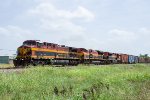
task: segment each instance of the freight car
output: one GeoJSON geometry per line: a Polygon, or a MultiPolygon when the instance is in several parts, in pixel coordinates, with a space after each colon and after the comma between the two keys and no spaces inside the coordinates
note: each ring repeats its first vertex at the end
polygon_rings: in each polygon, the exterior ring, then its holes
{"type": "Polygon", "coordinates": [[[15,67],[22,67],[30,65],[34,65],[35,66],[40,64],[41,65],[67,65],[71,66],[71,65],[86,64],[93,64],[97,65],[102,64],[110,64],[125,63],[125,64],[129,63],[129,64],[141,62],[141,63],[150,61],[150,59],[141,58],[136,56],[124,54],[113,53],[100,51],[101,50],[96,50],[81,48],[70,47],[63,45],[53,44],[55,43],[42,42],[42,43],[38,40],[27,40],[23,42],[22,46],[18,47],[17,52],[17,56],[15,60],[14,58],[14,63],[15,67]]]}
{"type": "Polygon", "coordinates": [[[128,55],[128,63],[131,64],[135,63],[135,56],[131,55],[128,55]]]}
{"type": "Polygon", "coordinates": [[[127,64],[129,60],[128,59],[128,55],[126,54],[121,54],[121,63],[126,64],[127,64]]]}
{"type": "Polygon", "coordinates": [[[140,63],[150,63],[150,57],[138,57],[139,64],[140,63]]]}

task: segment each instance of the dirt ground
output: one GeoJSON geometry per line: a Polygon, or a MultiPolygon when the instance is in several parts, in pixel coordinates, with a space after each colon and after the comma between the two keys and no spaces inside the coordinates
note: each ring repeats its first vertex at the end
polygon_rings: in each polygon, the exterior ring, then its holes
{"type": "Polygon", "coordinates": [[[2,72],[3,73],[7,73],[16,72],[20,72],[24,70],[25,69],[19,68],[14,68],[14,65],[12,64],[0,64],[0,74],[2,72]]]}
{"type": "Polygon", "coordinates": [[[17,68],[14,68],[10,69],[0,69],[0,73],[10,73],[17,72],[21,72],[25,69],[17,68]]]}

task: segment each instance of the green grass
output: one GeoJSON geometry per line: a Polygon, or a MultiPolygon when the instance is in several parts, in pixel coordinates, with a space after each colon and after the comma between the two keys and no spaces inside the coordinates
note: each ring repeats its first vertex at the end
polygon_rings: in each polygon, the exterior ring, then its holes
{"type": "Polygon", "coordinates": [[[23,70],[25,71],[10,73],[1,73],[0,76],[0,99],[3,100],[85,100],[83,99],[92,100],[150,100],[150,65],[146,64],[134,64],[132,65],[118,65],[96,66],[83,66],[62,68],[54,67],[42,67],[30,68],[23,70]]]}

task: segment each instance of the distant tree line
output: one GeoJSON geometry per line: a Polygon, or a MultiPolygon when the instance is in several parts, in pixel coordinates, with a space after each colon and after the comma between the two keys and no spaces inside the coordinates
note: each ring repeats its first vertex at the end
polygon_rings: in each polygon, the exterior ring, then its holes
{"type": "Polygon", "coordinates": [[[148,54],[140,54],[140,57],[143,57],[145,59],[146,63],[150,62],[148,61],[150,57],[149,56],[148,54]]]}
{"type": "Polygon", "coordinates": [[[140,57],[149,58],[149,55],[147,54],[140,54],[140,57]]]}

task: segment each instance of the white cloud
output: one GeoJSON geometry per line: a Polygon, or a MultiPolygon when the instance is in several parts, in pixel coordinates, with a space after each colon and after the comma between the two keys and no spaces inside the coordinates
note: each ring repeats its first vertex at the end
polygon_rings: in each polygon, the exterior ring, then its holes
{"type": "Polygon", "coordinates": [[[94,19],[95,15],[94,17],[94,14],[85,8],[81,6],[79,6],[77,10],[72,13],[73,14],[69,16],[72,18],[82,18],[86,20],[86,21],[90,21],[94,19]]]}
{"type": "Polygon", "coordinates": [[[117,52],[131,54],[137,55],[141,53],[145,53],[149,54],[149,50],[150,42],[149,44],[150,30],[147,28],[139,28],[138,30],[134,31],[130,31],[119,29],[113,29],[109,31],[108,31],[106,39],[103,45],[103,47],[108,49],[108,51],[117,52]]]}
{"type": "Polygon", "coordinates": [[[39,2],[41,3],[37,5],[31,9],[26,12],[28,18],[35,20],[33,24],[37,24],[36,25],[40,31],[41,32],[46,34],[39,34],[39,36],[42,36],[42,40],[49,40],[49,36],[50,38],[50,40],[55,42],[57,43],[80,47],[84,45],[88,46],[87,45],[87,41],[89,40],[87,29],[81,24],[77,23],[78,22],[85,23],[89,23],[94,20],[95,16],[92,12],[85,8],[81,6],[79,6],[75,9],[68,10],[64,9],[59,9],[55,6],[49,2],[42,1],[44,2],[39,2]]]}
{"type": "Polygon", "coordinates": [[[1,51],[0,50],[0,55],[11,55],[15,53],[18,46],[20,46],[24,40],[29,39],[31,39],[33,37],[33,33],[25,29],[23,29],[17,26],[15,26],[9,25],[11,26],[1,27],[0,28],[0,42],[1,40],[0,45],[1,45],[0,49],[5,49],[1,51]]]}
{"type": "Polygon", "coordinates": [[[114,30],[110,30],[108,33],[108,35],[112,38],[110,39],[117,40],[115,39],[127,42],[130,42],[136,39],[137,38],[137,34],[134,32],[127,31],[118,29],[112,29],[114,30]]]}
{"type": "Polygon", "coordinates": [[[31,9],[27,12],[28,13],[26,14],[34,19],[38,19],[36,20],[40,23],[40,27],[44,29],[42,30],[46,30],[51,31],[51,30],[60,31],[64,31],[72,33],[81,32],[82,32],[86,29],[83,28],[83,26],[79,25],[74,22],[74,20],[77,20],[83,22],[88,22],[93,20],[94,18],[94,14],[87,9],[81,6],[80,6],[75,10],[74,11],[70,10],[57,9],[55,6],[50,3],[41,3],[35,7],[31,9]]]}
{"type": "Polygon", "coordinates": [[[70,19],[82,19],[86,21],[90,21],[94,19],[95,15],[94,17],[94,14],[87,9],[81,6],[79,6],[76,10],[72,11],[70,9],[70,11],[59,9],[58,9],[53,5],[50,3],[42,3],[40,4],[33,9],[29,10],[29,14],[33,15],[35,14],[41,16],[39,17],[50,18],[54,19],[59,18],[68,19],[72,20],[70,19]]]}
{"type": "Polygon", "coordinates": [[[14,26],[10,25],[5,27],[0,27],[0,35],[4,36],[5,37],[12,37],[13,38],[14,37],[18,39],[28,37],[32,35],[33,34],[29,31],[21,28],[17,26],[14,26]]]}
{"type": "Polygon", "coordinates": [[[143,27],[139,29],[139,32],[149,35],[147,34],[150,34],[150,30],[144,27],[143,27]]]}
{"type": "Polygon", "coordinates": [[[41,26],[40,26],[43,30],[52,31],[56,31],[60,33],[62,33],[63,32],[72,34],[76,33],[76,34],[84,32],[85,30],[82,26],[74,24],[70,21],[62,19],[53,20],[45,19],[41,19],[41,26]]]}

